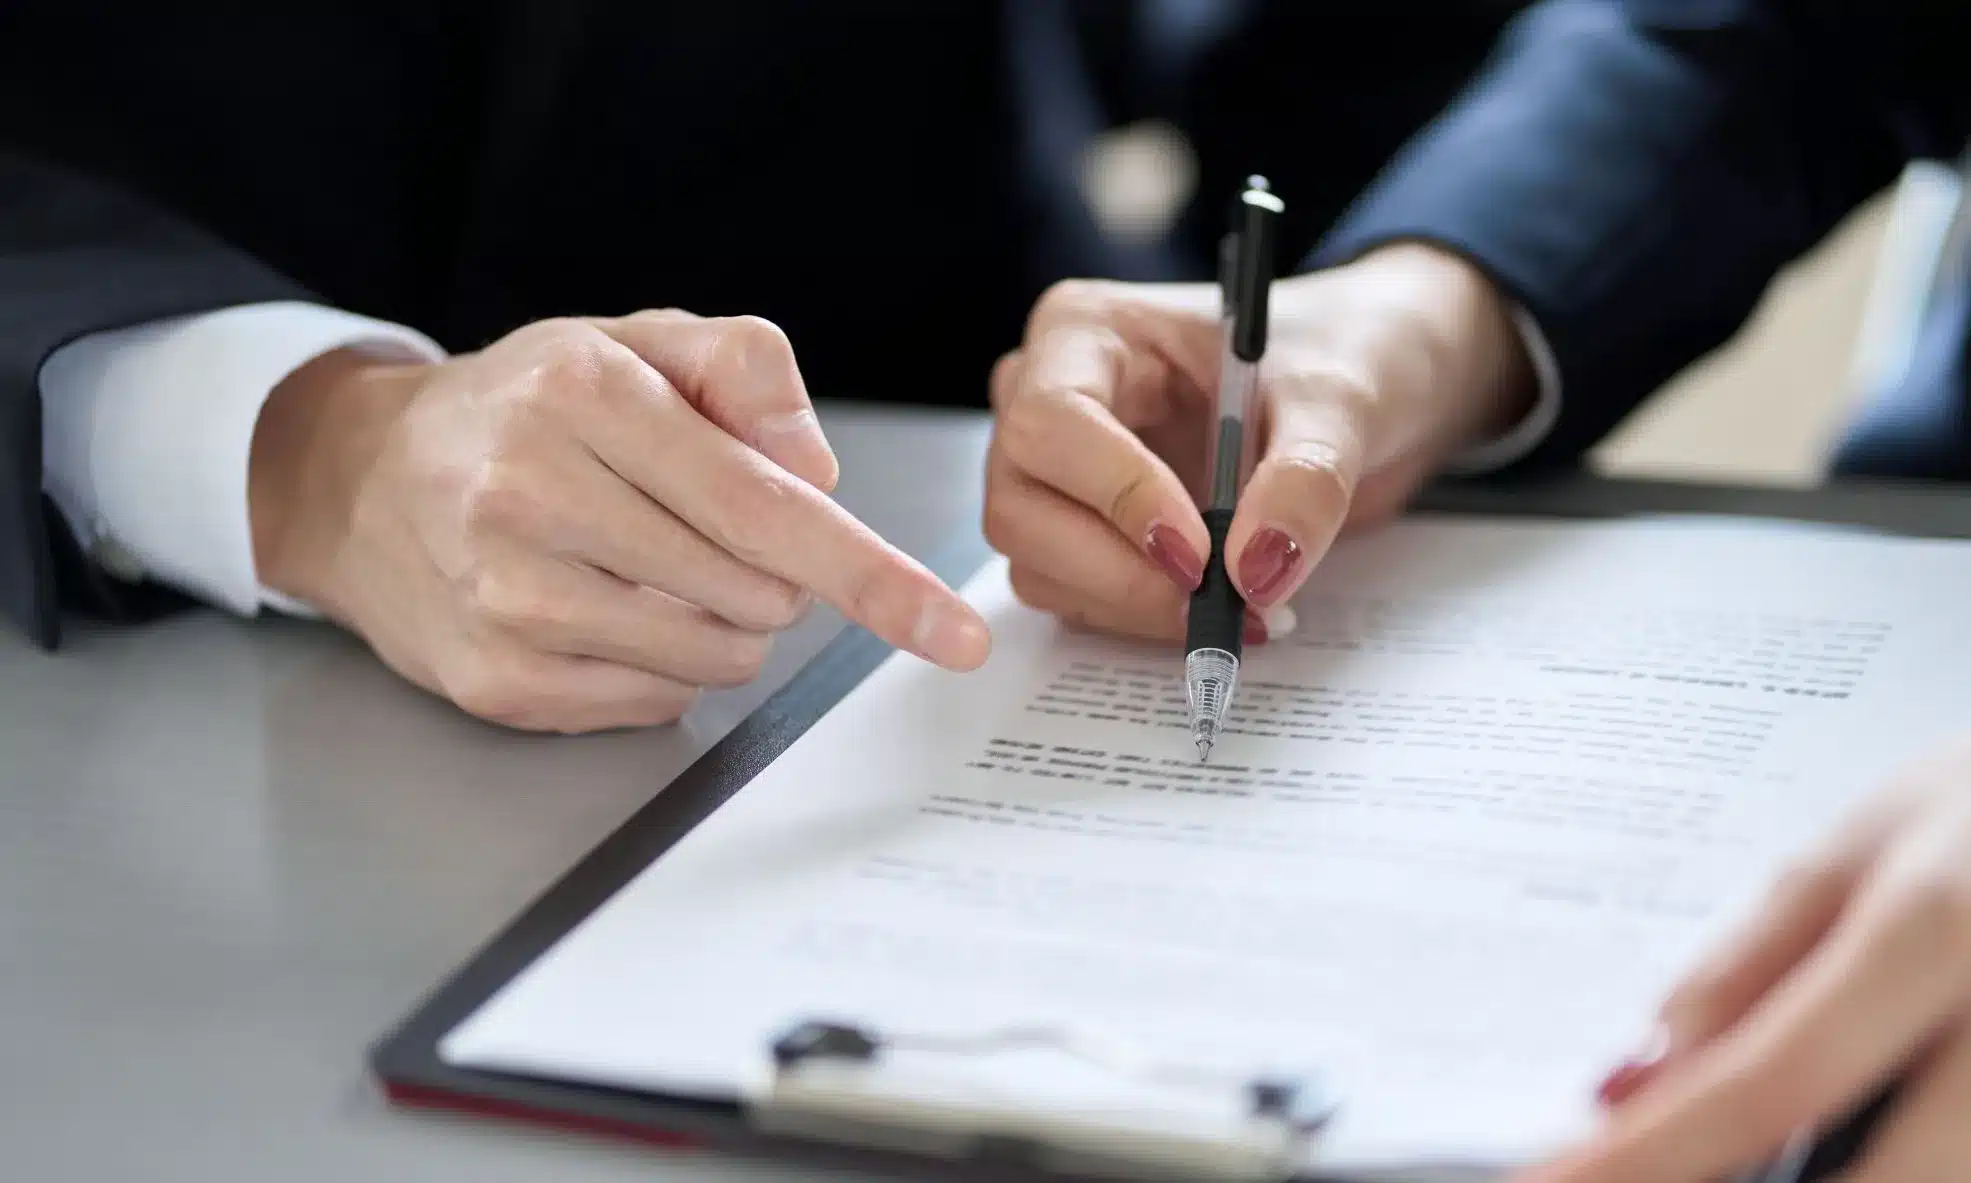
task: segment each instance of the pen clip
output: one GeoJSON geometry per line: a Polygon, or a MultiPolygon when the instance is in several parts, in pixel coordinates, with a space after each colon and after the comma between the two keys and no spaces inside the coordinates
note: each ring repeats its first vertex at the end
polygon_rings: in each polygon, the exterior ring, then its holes
{"type": "MultiPolygon", "coordinates": [[[[1275,256],[1278,222],[1284,211],[1284,204],[1263,176],[1253,176],[1239,197],[1234,228],[1228,238],[1236,243],[1230,281],[1233,353],[1247,363],[1257,363],[1265,352],[1270,311],[1269,296],[1275,273],[1275,256]]],[[[1226,266],[1221,258],[1221,283],[1226,266]]]]}

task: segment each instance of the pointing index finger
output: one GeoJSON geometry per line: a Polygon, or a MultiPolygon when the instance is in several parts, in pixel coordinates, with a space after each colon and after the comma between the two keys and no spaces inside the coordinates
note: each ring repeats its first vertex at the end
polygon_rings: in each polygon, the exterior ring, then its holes
{"type": "Polygon", "coordinates": [[[886,541],[827,496],[751,452],[737,447],[708,449],[707,466],[718,472],[705,488],[724,490],[714,497],[701,494],[680,507],[684,515],[707,536],[745,562],[807,588],[850,620],[890,643],[947,668],[969,671],[984,662],[989,646],[989,631],[975,610],[920,563],[886,541]]]}
{"type": "Polygon", "coordinates": [[[656,371],[640,366],[622,377],[643,387],[641,396],[616,403],[634,408],[627,417],[586,433],[589,446],[615,471],[740,561],[803,587],[885,641],[947,668],[967,671],[983,663],[990,645],[988,628],[976,611],[925,567],[883,539],[821,491],[708,422],[656,371]]]}

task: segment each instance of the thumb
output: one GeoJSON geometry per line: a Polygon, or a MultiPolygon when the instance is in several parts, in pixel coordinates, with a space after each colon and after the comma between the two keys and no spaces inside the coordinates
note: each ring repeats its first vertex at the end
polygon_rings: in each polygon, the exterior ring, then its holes
{"type": "Polygon", "coordinates": [[[1332,544],[1344,523],[1366,460],[1362,433],[1346,401],[1319,390],[1304,390],[1270,404],[1270,427],[1263,451],[1248,480],[1226,538],[1225,559],[1234,584],[1251,607],[1263,610],[1291,598],[1332,544]]]}
{"type": "Polygon", "coordinates": [[[839,464],[816,417],[789,339],[776,324],[755,316],[705,318],[672,309],[594,322],[662,374],[707,419],[797,477],[824,491],[832,491],[839,476],[839,464]]]}

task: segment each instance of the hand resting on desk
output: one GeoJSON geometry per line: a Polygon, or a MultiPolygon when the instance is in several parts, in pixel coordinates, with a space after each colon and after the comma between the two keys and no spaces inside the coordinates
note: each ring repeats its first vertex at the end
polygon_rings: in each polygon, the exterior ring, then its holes
{"type": "MultiPolygon", "coordinates": [[[[1001,359],[990,383],[996,421],[988,462],[984,529],[991,545],[1009,557],[1012,587],[1025,603],[1086,627],[1146,638],[1180,640],[1190,592],[1199,584],[1210,542],[1198,505],[1205,494],[1207,429],[1224,346],[1214,285],[1128,285],[1080,281],[1058,285],[1033,310],[1022,347],[1001,359]]],[[[1256,462],[1227,539],[1228,571],[1250,607],[1263,610],[1290,598],[1341,531],[1394,516],[1446,456],[1518,417],[1532,398],[1533,374],[1505,303],[1474,268],[1436,248],[1401,243],[1332,270],[1277,282],[1273,288],[1270,345],[1260,369],[1256,462]]],[[[1251,615],[1248,636],[1263,638],[1263,622],[1251,615]]]]}
{"type": "Polygon", "coordinates": [[[314,606],[362,636],[397,672],[479,716],[524,729],[579,731],[667,722],[681,715],[702,687],[741,684],[757,674],[774,633],[793,624],[816,596],[896,645],[949,668],[975,668],[989,643],[983,621],[926,569],[881,539],[828,498],[838,466],[814,416],[789,343],[776,327],[755,318],[706,319],[680,312],[645,312],[621,318],[550,321],[527,326],[480,352],[435,365],[380,364],[337,353],[299,370],[271,396],[251,450],[249,502],[257,564],[269,586],[314,606]]]}

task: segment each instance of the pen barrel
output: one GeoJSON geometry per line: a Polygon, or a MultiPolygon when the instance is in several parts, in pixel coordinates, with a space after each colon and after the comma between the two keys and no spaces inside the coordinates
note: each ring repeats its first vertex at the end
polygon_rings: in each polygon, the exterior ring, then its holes
{"type": "Polygon", "coordinates": [[[1226,541],[1233,515],[1229,508],[1205,511],[1204,518],[1212,542],[1202,584],[1192,595],[1188,614],[1186,653],[1208,648],[1224,650],[1237,658],[1242,654],[1245,605],[1231,578],[1226,551],[1226,541]]]}
{"type": "Polygon", "coordinates": [[[1252,462],[1252,440],[1246,426],[1252,419],[1252,404],[1257,392],[1257,366],[1236,357],[1228,348],[1216,397],[1217,405],[1208,443],[1211,469],[1206,509],[1229,511],[1235,508],[1252,462]]]}

